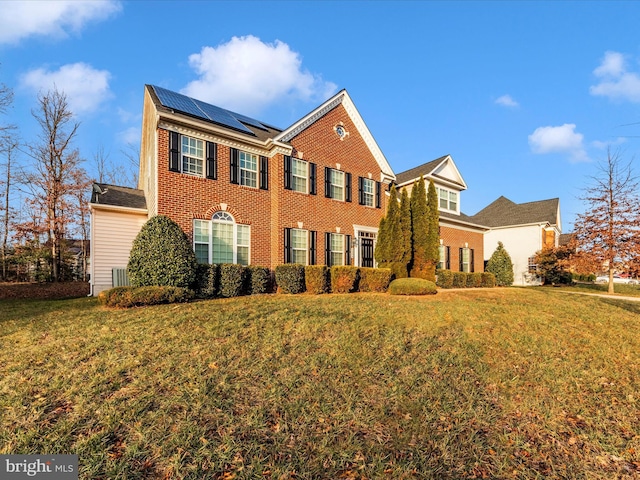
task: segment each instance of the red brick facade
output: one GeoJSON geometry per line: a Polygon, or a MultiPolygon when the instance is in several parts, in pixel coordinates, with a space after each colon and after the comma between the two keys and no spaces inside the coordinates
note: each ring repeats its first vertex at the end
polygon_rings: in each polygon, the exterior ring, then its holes
{"type": "Polygon", "coordinates": [[[278,152],[269,158],[269,182],[268,191],[230,183],[230,146],[217,144],[217,180],[169,171],[169,132],[161,127],[157,130],[158,146],[158,183],[157,187],[158,213],[174,219],[193,240],[193,219],[210,219],[214,212],[224,208],[234,216],[236,223],[250,225],[251,231],[250,264],[273,267],[284,262],[284,228],[300,228],[317,232],[316,259],[318,264],[324,264],[325,232],[348,234],[355,240],[354,224],[376,229],[386,209],[386,184],[381,184],[381,209],[359,205],[358,177],[372,178],[375,182],[381,180],[381,170],[379,165],[343,106],[339,105],[289,141],[293,149],[292,156],[317,164],[316,195],[284,189],[284,155],[278,152]],[[351,174],[351,203],[324,197],[325,166],[351,174]],[[341,139],[333,128],[340,123],[349,134],[341,139]]]}
{"type": "Polygon", "coordinates": [[[449,262],[451,271],[460,271],[460,249],[466,247],[473,249],[473,267],[472,271],[479,272],[483,272],[484,268],[483,233],[462,229],[455,228],[444,225],[440,227],[440,236],[442,243],[445,247],[449,247],[449,262]]]}

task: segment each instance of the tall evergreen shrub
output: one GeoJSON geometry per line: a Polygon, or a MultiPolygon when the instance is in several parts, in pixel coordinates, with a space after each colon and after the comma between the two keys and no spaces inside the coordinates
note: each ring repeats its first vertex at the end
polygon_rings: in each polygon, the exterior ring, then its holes
{"type": "Polygon", "coordinates": [[[511,259],[502,242],[498,242],[498,246],[488,261],[485,271],[494,274],[497,287],[498,286],[509,286],[513,284],[514,280],[513,264],[511,259]]]}
{"type": "Polygon", "coordinates": [[[439,228],[439,217],[438,198],[436,189],[432,178],[429,184],[427,195],[427,229],[426,256],[429,269],[427,277],[428,280],[435,281],[435,273],[437,265],[439,261],[439,239],[440,235],[439,228]]]}
{"type": "Polygon", "coordinates": [[[189,240],[177,223],[165,216],[160,215],[151,218],[143,226],[134,241],[130,254],[127,270],[131,285],[135,287],[148,286],[172,286],[184,288],[190,288],[195,284],[197,263],[195,255],[189,240]]]}
{"type": "Polygon", "coordinates": [[[411,223],[412,245],[412,259],[410,273],[411,277],[427,279],[429,274],[429,262],[427,257],[428,223],[428,210],[426,193],[423,176],[420,179],[415,181],[411,192],[411,223]]]}

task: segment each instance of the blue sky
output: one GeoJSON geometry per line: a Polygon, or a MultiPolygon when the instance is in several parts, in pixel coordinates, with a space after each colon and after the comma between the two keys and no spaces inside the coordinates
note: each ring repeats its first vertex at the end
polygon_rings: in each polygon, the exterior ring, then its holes
{"type": "Polygon", "coordinates": [[[153,84],[185,93],[284,128],[345,87],[396,173],[450,153],[469,187],[461,196],[461,209],[471,216],[502,194],[517,203],[560,197],[565,231],[570,231],[575,214],[584,211],[578,198],[609,146],[620,149],[627,161],[636,158],[640,149],[640,4],[636,2],[423,2],[347,1],[323,2],[87,1],[2,1],[0,7],[0,81],[15,90],[14,106],[0,122],[17,124],[25,142],[38,134],[32,114],[38,92],[57,87],[65,92],[81,126],[76,142],[90,174],[95,170],[91,160],[101,146],[113,162],[124,161],[127,144],[138,149],[144,84],[153,84]]]}

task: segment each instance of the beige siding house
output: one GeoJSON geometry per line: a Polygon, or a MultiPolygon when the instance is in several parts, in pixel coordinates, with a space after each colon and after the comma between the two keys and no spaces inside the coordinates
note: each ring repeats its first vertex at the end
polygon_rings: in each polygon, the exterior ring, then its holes
{"type": "Polygon", "coordinates": [[[112,277],[114,269],[126,269],[133,241],[148,218],[145,199],[141,191],[125,187],[102,184],[95,184],[90,205],[91,217],[91,265],[90,276],[91,292],[94,296],[105,290],[112,288],[113,284],[112,277]]]}

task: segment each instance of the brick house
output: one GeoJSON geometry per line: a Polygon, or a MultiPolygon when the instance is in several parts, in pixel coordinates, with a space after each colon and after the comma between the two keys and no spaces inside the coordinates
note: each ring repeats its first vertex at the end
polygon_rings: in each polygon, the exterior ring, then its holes
{"type": "Polygon", "coordinates": [[[272,268],[283,263],[374,266],[373,254],[379,221],[386,211],[388,185],[395,180],[395,175],[346,91],[341,91],[285,130],[158,87],[147,85],[144,92],[139,184],[137,190],[101,184],[94,187],[91,203],[92,239],[92,290],[94,295],[114,285],[113,272],[126,267],[131,244],[145,220],[155,215],[167,215],[179,224],[190,239],[199,262],[252,264],[272,268]]]}
{"type": "Polygon", "coordinates": [[[429,181],[433,179],[438,195],[440,240],[440,259],[438,268],[456,271],[473,272],[484,272],[484,235],[490,228],[461,212],[461,192],[468,187],[450,155],[446,155],[398,174],[396,178],[397,189],[400,193],[404,188],[410,194],[415,181],[423,176],[428,189],[429,181]]]}

